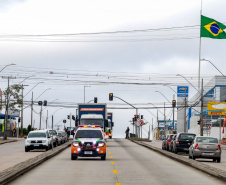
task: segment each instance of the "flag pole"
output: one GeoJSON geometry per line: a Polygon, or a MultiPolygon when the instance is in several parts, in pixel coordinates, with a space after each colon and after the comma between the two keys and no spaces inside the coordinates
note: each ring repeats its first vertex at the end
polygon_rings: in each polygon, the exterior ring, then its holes
{"type": "Polygon", "coordinates": [[[201,0],[201,4],[200,17],[200,36],[199,51],[199,64],[198,79],[198,90],[200,93],[200,76],[201,62],[201,22],[202,8],[202,0],[201,0]]]}

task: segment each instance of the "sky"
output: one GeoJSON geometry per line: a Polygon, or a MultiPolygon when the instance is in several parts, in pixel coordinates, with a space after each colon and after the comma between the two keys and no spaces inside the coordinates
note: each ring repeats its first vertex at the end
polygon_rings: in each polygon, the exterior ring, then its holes
{"type": "MultiPolygon", "coordinates": [[[[76,104],[84,102],[84,86],[91,86],[85,88],[86,103],[98,96],[98,103],[105,103],[110,107],[119,107],[130,108],[121,101],[115,98],[112,103],[107,99],[110,92],[134,105],[143,107],[152,102],[155,106],[163,107],[164,101],[168,107],[175,93],[165,85],[170,85],[175,91],[177,85],[190,85],[189,98],[196,93],[196,89],[189,84],[181,77],[176,75],[181,74],[188,78],[197,89],[198,78],[199,52],[200,43],[199,34],[201,0],[144,0],[140,1],[136,0],[85,0],[81,1],[75,0],[0,0],[0,69],[7,65],[13,63],[17,65],[9,66],[0,72],[0,76],[12,76],[17,78],[10,80],[10,84],[16,84],[27,78],[23,83],[27,85],[24,90],[24,100],[30,103],[32,90],[34,92],[34,99],[51,102],[55,107],[48,106],[43,112],[42,128],[45,124],[47,109],[49,115],[54,114],[54,125],[63,125],[62,119],[66,119],[70,113],[75,114],[76,104]],[[66,104],[72,104],[70,108],[65,107],[66,104]],[[40,84],[33,88],[38,82],[45,82],[40,84]]],[[[212,61],[223,73],[226,69],[224,62],[226,41],[206,38],[201,38],[201,57],[212,61]]],[[[226,0],[202,0],[202,14],[226,25],[226,0]]],[[[128,125],[132,131],[131,119],[135,113],[135,109],[109,109],[114,115],[115,126],[114,131],[115,137],[124,137],[128,125]]],[[[201,61],[201,76],[206,84],[214,75],[221,75],[209,62],[201,61]]],[[[144,129],[148,130],[148,125],[153,123],[156,125],[156,110],[153,106],[149,111],[140,108],[139,113],[143,115],[147,124],[144,129]]],[[[30,125],[30,106],[24,110],[24,126],[30,125]]],[[[38,128],[40,107],[35,103],[34,126],[38,128]]],[[[0,79],[0,87],[3,91],[7,85],[6,79],[0,79]]],[[[166,119],[172,119],[172,109],[166,108],[166,119]]],[[[159,112],[159,119],[163,119],[163,115],[159,112]]],[[[69,126],[68,119],[65,126],[69,126]]],[[[144,131],[144,137],[148,133],[144,131]]],[[[163,112],[162,108],[158,109],[163,112]]]]}

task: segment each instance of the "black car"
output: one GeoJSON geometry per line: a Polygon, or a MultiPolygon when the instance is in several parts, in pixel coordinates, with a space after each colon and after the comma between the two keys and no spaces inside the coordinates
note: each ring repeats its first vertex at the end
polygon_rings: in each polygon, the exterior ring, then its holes
{"type": "Polygon", "coordinates": [[[176,139],[173,144],[173,152],[177,154],[179,152],[184,152],[188,153],[190,145],[191,145],[196,135],[197,134],[187,133],[178,133],[176,137],[176,139]]]}

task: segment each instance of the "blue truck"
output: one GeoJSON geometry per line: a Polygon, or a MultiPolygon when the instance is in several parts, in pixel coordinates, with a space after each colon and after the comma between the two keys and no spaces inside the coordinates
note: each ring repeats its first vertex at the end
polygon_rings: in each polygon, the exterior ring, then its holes
{"type": "Polygon", "coordinates": [[[104,133],[106,129],[106,125],[108,125],[107,115],[106,104],[92,103],[80,103],[82,104],[78,104],[78,125],[100,125],[100,126],[102,129],[104,133]]]}

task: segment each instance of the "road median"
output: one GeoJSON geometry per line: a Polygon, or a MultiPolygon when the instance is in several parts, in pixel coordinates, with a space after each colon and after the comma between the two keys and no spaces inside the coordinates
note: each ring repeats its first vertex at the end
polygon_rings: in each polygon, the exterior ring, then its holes
{"type": "Polygon", "coordinates": [[[38,165],[51,158],[61,152],[69,146],[70,142],[71,141],[69,141],[64,144],[57,147],[52,150],[47,151],[35,157],[29,159],[16,165],[4,170],[1,172],[0,173],[0,185],[3,185],[11,181],[21,175],[38,165]]]}
{"type": "Polygon", "coordinates": [[[172,159],[190,166],[194,168],[204,172],[210,175],[218,178],[226,182],[226,171],[213,167],[210,166],[191,159],[183,158],[185,157],[166,151],[161,149],[147,144],[142,142],[143,141],[138,141],[131,139],[129,139],[133,142],[150,149],[159,153],[172,159]]]}

